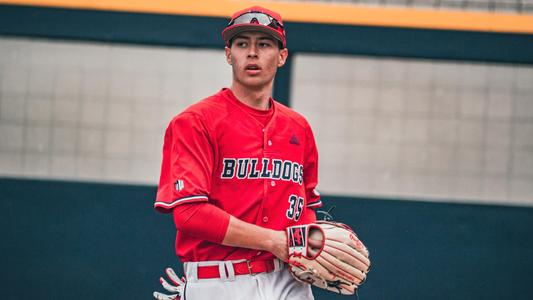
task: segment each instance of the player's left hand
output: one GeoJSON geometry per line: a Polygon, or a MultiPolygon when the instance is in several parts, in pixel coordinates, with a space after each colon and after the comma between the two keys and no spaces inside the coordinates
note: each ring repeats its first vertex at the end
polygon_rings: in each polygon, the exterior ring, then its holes
{"type": "Polygon", "coordinates": [[[186,280],[185,277],[180,278],[177,276],[172,268],[167,268],[165,271],[167,275],[170,280],[174,285],[169,284],[163,277],[160,277],[160,281],[164,289],[175,294],[168,295],[160,293],[155,291],[153,294],[154,298],[158,300],[179,300],[183,294],[186,280]]]}

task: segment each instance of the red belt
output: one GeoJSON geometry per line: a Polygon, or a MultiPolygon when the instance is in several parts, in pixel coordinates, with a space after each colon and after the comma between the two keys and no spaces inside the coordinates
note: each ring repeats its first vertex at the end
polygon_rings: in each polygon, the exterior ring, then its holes
{"type": "MultiPolygon", "coordinates": [[[[275,270],[275,265],[273,260],[267,260],[263,261],[246,261],[235,263],[233,263],[234,275],[254,275],[260,273],[267,272],[265,273],[271,272],[275,270]]],[[[220,278],[219,265],[213,266],[198,266],[197,271],[198,279],[220,278]]]]}

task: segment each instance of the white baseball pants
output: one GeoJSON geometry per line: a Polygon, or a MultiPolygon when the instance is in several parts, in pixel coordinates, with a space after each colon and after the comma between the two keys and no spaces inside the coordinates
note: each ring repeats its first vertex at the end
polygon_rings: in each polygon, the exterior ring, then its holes
{"type": "Polygon", "coordinates": [[[279,261],[275,265],[275,270],[268,273],[261,273],[253,275],[234,275],[231,263],[222,262],[189,262],[184,264],[184,268],[187,280],[184,293],[182,300],[222,300],[222,299],[235,300],[314,300],[311,288],[309,284],[299,282],[294,279],[288,270],[286,264],[279,261]],[[197,272],[198,265],[204,265],[207,263],[211,265],[219,263],[220,278],[198,279],[197,272]]]}

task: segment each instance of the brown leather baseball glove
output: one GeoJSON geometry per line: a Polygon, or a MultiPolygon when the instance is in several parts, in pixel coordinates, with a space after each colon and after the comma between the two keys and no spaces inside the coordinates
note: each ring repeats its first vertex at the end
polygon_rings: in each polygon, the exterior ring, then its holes
{"type": "Polygon", "coordinates": [[[367,249],[350,227],[344,224],[330,221],[318,221],[317,223],[290,227],[286,229],[289,249],[289,257],[288,261],[290,271],[296,279],[336,293],[347,295],[354,294],[356,290],[365,280],[370,267],[369,253],[367,249]]]}

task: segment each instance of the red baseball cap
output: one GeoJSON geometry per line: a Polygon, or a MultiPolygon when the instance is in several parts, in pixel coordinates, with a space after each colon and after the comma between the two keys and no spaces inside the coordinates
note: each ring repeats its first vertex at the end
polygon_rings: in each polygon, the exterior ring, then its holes
{"type": "Polygon", "coordinates": [[[283,22],[280,14],[259,6],[255,6],[239,11],[233,14],[230,21],[227,26],[222,32],[222,36],[227,46],[229,46],[231,39],[240,33],[247,31],[260,31],[269,34],[277,40],[281,42],[284,49],[286,46],[286,37],[283,22]]]}

